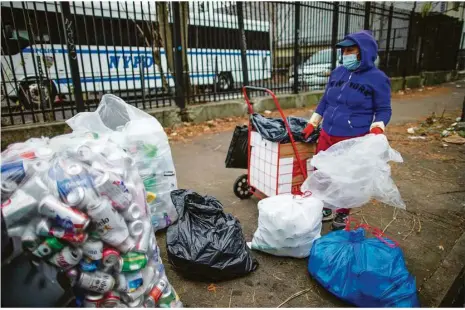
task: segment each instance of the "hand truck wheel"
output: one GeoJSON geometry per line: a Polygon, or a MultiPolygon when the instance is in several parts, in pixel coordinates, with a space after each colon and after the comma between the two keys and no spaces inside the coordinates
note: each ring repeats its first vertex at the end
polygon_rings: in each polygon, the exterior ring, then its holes
{"type": "Polygon", "coordinates": [[[252,192],[250,187],[248,183],[248,176],[249,175],[245,174],[237,178],[235,182],[234,183],[234,193],[238,198],[243,199],[247,199],[251,197],[252,196],[252,192]]]}

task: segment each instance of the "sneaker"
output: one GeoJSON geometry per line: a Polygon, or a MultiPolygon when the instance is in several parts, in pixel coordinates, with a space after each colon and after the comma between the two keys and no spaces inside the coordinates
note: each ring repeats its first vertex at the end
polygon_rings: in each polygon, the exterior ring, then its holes
{"type": "Polygon", "coordinates": [[[333,213],[331,209],[324,208],[322,212],[323,213],[323,217],[322,221],[324,222],[328,221],[333,220],[334,216],[333,217],[333,213]]]}
{"type": "Polygon", "coordinates": [[[349,215],[350,214],[342,213],[336,213],[336,215],[332,223],[332,229],[333,231],[337,230],[341,230],[345,228],[346,226],[346,221],[349,215]]]}

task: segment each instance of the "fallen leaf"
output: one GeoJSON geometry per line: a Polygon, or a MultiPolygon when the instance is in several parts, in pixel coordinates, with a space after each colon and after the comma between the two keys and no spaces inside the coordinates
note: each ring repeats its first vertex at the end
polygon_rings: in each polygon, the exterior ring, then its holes
{"type": "Polygon", "coordinates": [[[465,144],[465,138],[462,137],[457,135],[453,135],[455,136],[450,136],[443,139],[444,142],[454,144],[465,144]]]}
{"type": "Polygon", "coordinates": [[[212,283],[213,284],[210,284],[207,288],[208,291],[216,293],[216,289],[217,289],[216,285],[212,283]]]}

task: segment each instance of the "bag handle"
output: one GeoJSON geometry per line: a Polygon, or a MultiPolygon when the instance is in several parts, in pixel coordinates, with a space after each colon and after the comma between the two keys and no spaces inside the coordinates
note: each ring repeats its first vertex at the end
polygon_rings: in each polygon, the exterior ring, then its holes
{"type": "Polygon", "coordinates": [[[376,227],[369,225],[365,223],[362,223],[349,216],[347,219],[346,224],[345,230],[350,232],[351,228],[350,229],[351,223],[355,224],[354,230],[359,228],[363,228],[391,248],[399,247],[399,246],[398,242],[390,238],[380,229],[376,227]],[[386,241],[389,240],[390,242],[386,241]]]}

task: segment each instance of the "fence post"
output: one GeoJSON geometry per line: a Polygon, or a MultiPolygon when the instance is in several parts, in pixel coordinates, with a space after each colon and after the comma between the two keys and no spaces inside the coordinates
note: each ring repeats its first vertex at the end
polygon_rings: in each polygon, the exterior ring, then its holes
{"type": "Polygon", "coordinates": [[[336,67],[337,55],[337,51],[336,46],[338,38],[338,34],[339,14],[339,2],[335,1],[337,2],[333,2],[333,12],[332,23],[333,21],[332,28],[332,34],[331,45],[332,49],[331,60],[331,68],[333,71],[336,67]]]}
{"type": "Polygon", "coordinates": [[[71,72],[71,76],[73,84],[73,90],[72,90],[76,104],[77,112],[84,112],[85,110],[82,92],[77,54],[75,43],[75,27],[73,23],[73,19],[71,18],[70,3],[66,1],[61,2],[62,21],[68,52],[68,56],[69,64],[71,72]]]}
{"type": "Polygon", "coordinates": [[[366,2],[365,4],[365,8],[364,25],[364,30],[369,30],[370,26],[370,18],[371,6],[371,2],[366,2]]]}
{"type": "Polygon", "coordinates": [[[180,2],[172,2],[173,14],[173,41],[175,74],[175,100],[176,104],[181,110],[185,109],[186,105],[184,86],[183,70],[182,49],[181,24],[180,2]]]}
{"type": "Polygon", "coordinates": [[[244,26],[243,2],[237,2],[237,12],[238,24],[240,35],[241,60],[242,66],[243,82],[243,86],[245,86],[249,84],[248,76],[247,55],[246,50],[247,52],[247,45],[244,26]]]}
{"type": "Polygon", "coordinates": [[[387,35],[386,47],[385,54],[385,63],[386,73],[388,73],[389,66],[390,46],[391,37],[392,25],[393,14],[393,10],[394,8],[392,3],[389,10],[388,24],[387,35]]]}
{"type": "Polygon", "coordinates": [[[345,2],[346,6],[345,17],[345,35],[348,35],[350,30],[349,31],[350,21],[350,17],[351,3],[349,2],[345,2]]]}
{"type": "Polygon", "coordinates": [[[465,96],[462,104],[462,106],[461,121],[461,122],[465,122],[465,96]]]}
{"type": "MultiPolygon", "coordinates": [[[[411,44],[411,36],[412,32],[413,22],[415,15],[415,11],[417,2],[415,0],[410,16],[409,21],[409,25],[407,37],[406,52],[406,56],[408,57],[405,57],[408,62],[412,61],[411,44]]],[[[407,65],[404,62],[403,67],[403,71],[402,75],[403,79],[403,85],[402,89],[405,90],[406,86],[407,65]]]]}
{"type": "Polygon", "coordinates": [[[296,95],[297,94],[299,90],[299,79],[298,70],[300,62],[300,48],[299,44],[300,26],[300,2],[296,2],[295,5],[295,16],[294,21],[295,19],[294,36],[294,80],[293,91],[296,95]]]}

